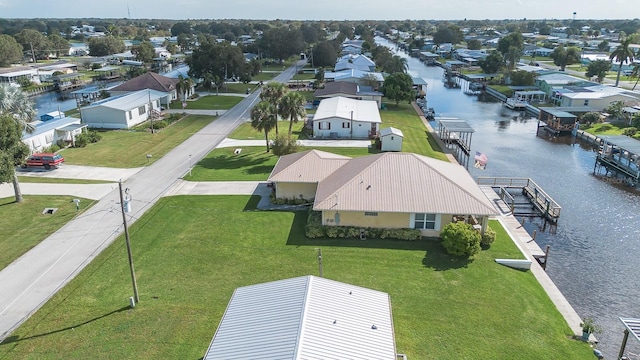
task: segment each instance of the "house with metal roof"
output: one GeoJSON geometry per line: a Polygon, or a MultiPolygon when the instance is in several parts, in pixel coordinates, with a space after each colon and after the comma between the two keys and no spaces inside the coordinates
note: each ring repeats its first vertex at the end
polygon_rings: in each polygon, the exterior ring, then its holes
{"type": "Polygon", "coordinates": [[[77,118],[61,116],[63,117],[53,117],[44,121],[38,121],[30,123],[36,128],[32,133],[23,132],[22,142],[29,146],[31,152],[39,152],[46,148],[58,143],[58,141],[62,141],[71,144],[75,141],[76,136],[82,133],[83,130],[88,126],[81,123],[81,119],[77,118]]]}
{"type": "Polygon", "coordinates": [[[424,236],[438,236],[443,226],[458,219],[473,219],[486,230],[488,218],[497,214],[494,207],[463,166],[411,153],[389,152],[352,159],[314,150],[314,155],[309,152],[286,155],[280,158],[268,180],[274,184],[277,198],[298,198],[301,193],[305,199],[314,199],[313,210],[322,212],[322,224],[329,226],[350,226],[366,228],[419,228],[424,236]],[[315,194],[310,195],[315,186],[315,194]]]}
{"type": "Polygon", "coordinates": [[[372,87],[359,85],[355,83],[343,81],[338,81],[334,82],[330,82],[326,83],[324,88],[318,89],[314,92],[314,98],[323,99],[333,97],[337,97],[341,96],[357,100],[373,100],[377,102],[379,108],[381,107],[382,101],[383,93],[374,90],[372,87]]]}
{"type": "Polygon", "coordinates": [[[317,138],[348,139],[367,139],[377,135],[382,121],[379,113],[377,101],[367,100],[356,100],[340,96],[325,99],[321,101],[313,118],[313,136],[317,138]]]}
{"type": "Polygon", "coordinates": [[[268,179],[268,181],[274,184],[276,198],[285,199],[314,199],[317,189],[318,183],[328,176],[351,159],[348,157],[318,150],[310,150],[308,151],[290,154],[279,158],[268,179]]]}
{"type": "Polygon", "coordinates": [[[367,83],[371,81],[376,81],[376,86],[379,87],[384,83],[384,77],[381,73],[377,72],[365,71],[353,69],[348,69],[339,71],[335,72],[325,72],[325,79],[327,82],[336,81],[343,81],[352,82],[361,85],[371,85],[367,83]]]}
{"type": "Polygon", "coordinates": [[[82,119],[85,124],[92,128],[117,129],[127,129],[148,120],[153,116],[157,116],[161,108],[160,100],[168,94],[153,90],[141,90],[134,92],[112,97],[95,102],[90,105],[80,109],[82,119]]]}
{"type": "Polygon", "coordinates": [[[390,300],[388,293],[314,276],[304,276],[237,288],[234,292],[203,359],[208,360],[263,360],[342,359],[394,360],[397,356],[390,300]]]}

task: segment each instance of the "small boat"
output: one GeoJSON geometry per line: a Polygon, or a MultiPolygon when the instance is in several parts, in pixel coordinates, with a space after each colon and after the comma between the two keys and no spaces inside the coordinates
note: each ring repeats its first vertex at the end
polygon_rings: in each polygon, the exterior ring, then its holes
{"type": "Polygon", "coordinates": [[[435,119],[435,112],[434,108],[431,107],[424,111],[424,115],[426,119],[430,121],[435,119]]]}

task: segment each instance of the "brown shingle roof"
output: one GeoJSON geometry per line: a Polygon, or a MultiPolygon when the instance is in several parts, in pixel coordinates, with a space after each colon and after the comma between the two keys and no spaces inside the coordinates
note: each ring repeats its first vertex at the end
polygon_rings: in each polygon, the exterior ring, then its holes
{"type": "Polygon", "coordinates": [[[357,94],[357,89],[358,85],[354,83],[343,81],[337,81],[335,82],[330,82],[326,83],[324,89],[319,89],[314,92],[314,97],[320,97],[332,95],[337,94],[344,94],[354,96],[357,94]]]}
{"type": "Polygon", "coordinates": [[[125,82],[122,84],[111,89],[113,91],[135,91],[147,89],[150,89],[166,93],[170,92],[176,89],[176,84],[179,80],[170,78],[152,72],[148,72],[144,74],[125,82]]]}
{"type": "Polygon", "coordinates": [[[339,155],[327,152],[316,150],[311,150],[307,151],[291,154],[280,157],[268,179],[269,181],[278,182],[291,182],[312,183],[319,182],[331,174],[340,167],[349,161],[349,157],[339,155]]]}
{"type": "Polygon", "coordinates": [[[382,212],[425,213],[487,215],[496,215],[496,210],[469,174],[462,166],[410,153],[385,153],[353,159],[338,169],[319,183],[313,210],[365,211],[382,212]]]}

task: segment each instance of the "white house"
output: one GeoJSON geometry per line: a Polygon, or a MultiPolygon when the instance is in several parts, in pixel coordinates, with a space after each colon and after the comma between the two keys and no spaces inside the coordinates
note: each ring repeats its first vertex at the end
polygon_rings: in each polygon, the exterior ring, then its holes
{"type": "Polygon", "coordinates": [[[86,107],[81,108],[81,116],[84,122],[91,128],[120,129],[127,129],[148,120],[153,112],[160,112],[160,99],[168,95],[154,90],[141,90],[135,92],[105,99],[94,103],[86,107]]]}
{"type": "Polygon", "coordinates": [[[348,359],[397,360],[390,299],[388,293],[314,276],[298,277],[236,288],[231,298],[203,360],[249,359],[254,360],[278,359],[283,360],[310,359],[348,359]]]}
{"type": "Polygon", "coordinates": [[[315,138],[352,139],[366,139],[378,134],[381,119],[376,101],[366,100],[356,100],[344,97],[332,97],[321,101],[313,118],[313,134],[315,138]]]}
{"type": "Polygon", "coordinates": [[[560,106],[567,107],[576,107],[587,106],[601,111],[608,107],[611,103],[619,101],[628,104],[636,103],[638,101],[638,97],[633,97],[633,93],[621,88],[605,85],[597,85],[595,86],[589,86],[579,89],[566,89],[561,93],[560,106]]]}
{"type": "Polygon", "coordinates": [[[63,117],[45,121],[37,121],[32,123],[35,127],[35,131],[31,133],[25,133],[22,139],[23,143],[29,146],[31,152],[39,152],[48,147],[56,143],[60,140],[70,143],[74,141],[76,136],[80,134],[87,125],[81,124],[81,120],[79,118],[67,117],[63,117]]]}
{"type": "Polygon", "coordinates": [[[368,80],[370,79],[376,82],[376,87],[382,86],[384,82],[384,78],[382,74],[378,72],[371,72],[359,70],[352,69],[349,69],[336,72],[325,72],[325,79],[327,82],[334,81],[345,81],[355,83],[361,85],[371,85],[368,80]]]}
{"type": "Polygon", "coordinates": [[[362,86],[355,83],[340,81],[330,82],[326,83],[324,88],[318,89],[314,92],[314,97],[321,99],[341,96],[358,100],[373,100],[377,102],[379,108],[381,107],[383,94],[368,86],[362,86]]]}
{"type": "Polygon", "coordinates": [[[404,136],[401,130],[393,127],[389,127],[387,128],[381,129],[380,133],[381,147],[381,151],[385,152],[388,151],[402,151],[402,145],[404,136]]]}
{"type": "MultiPolygon", "coordinates": [[[[164,95],[161,99],[162,104],[168,107],[171,101],[175,100],[185,94],[178,94],[177,89],[178,79],[171,78],[151,72],[148,72],[129,80],[109,90],[109,93],[114,96],[126,94],[142,90],[153,90],[164,95]]],[[[188,96],[192,93],[193,85],[192,88],[186,91],[188,96]]]]}

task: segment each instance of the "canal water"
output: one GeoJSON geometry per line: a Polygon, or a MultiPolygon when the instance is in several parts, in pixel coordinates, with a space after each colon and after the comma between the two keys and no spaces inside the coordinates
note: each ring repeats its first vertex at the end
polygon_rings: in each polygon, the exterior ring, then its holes
{"type": "MultiPolygon", "coordinates": [[[[498,102],[480,102],[476,96],[467,96],[459,89],[445,89],[442,79],[443,71],[440,67],[428,67],[403,52],[397,54],[407,59],[410,74],[424,78],[428,82],[427,105],[434,108],[437,116],[458,118],[466,121],[476,130],[472,137],[471,152],[480,151],[488,156],[488,164],[485,170],[475,169],[470,159],[469,170],[473,177],[488,176],[531,178],[563,207],[557,227],[545,226],[541,219],[524,219],[523,224],[530,234],[537,230],[536,241],[543,250],[547,244],[551,246],[547,270],[549,275],[581,317],[593,317],[604,331],[597,335],[600,343],[598,347],[608,359],[616,359],[622,339],[624,328],[618,317],[640,317],[640,197],[620,185],[592,176],[596,154],[590,146],[571,143],[571,139],[549,139],[536,136],[537,120],[505,108],[498,102]]],[[[640,359],[640,344],[630,336],[626,355],[632,359],[640,359]]],[[[386,39],[375,38],[380,44],[393,47],[386,39]]]]}

